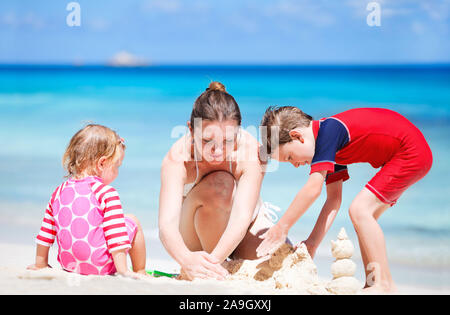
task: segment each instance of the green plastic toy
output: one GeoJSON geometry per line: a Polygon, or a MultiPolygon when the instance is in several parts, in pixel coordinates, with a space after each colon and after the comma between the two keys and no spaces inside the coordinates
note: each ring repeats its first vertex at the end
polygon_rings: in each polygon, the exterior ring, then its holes
{"type": "MultiPolygon", "coordinates": [[[[179,274],[172,274],[159,271],[155,270],[146,270],[146,272],[147,274],[157,278],[160,277],[162,277],[175,278],[179,276],[179,274]]],[[[130,268],[130,271],[132,271],[132,268],[130,268]]]]}
{"type": "Polygon", "coordinates": [[[154,270],[146,270],[146,273],[153,276],[154,277],[163,277],[174,278],[178,276],[178,274],[173,274],[165,273],[160,271],[154,270]]]}

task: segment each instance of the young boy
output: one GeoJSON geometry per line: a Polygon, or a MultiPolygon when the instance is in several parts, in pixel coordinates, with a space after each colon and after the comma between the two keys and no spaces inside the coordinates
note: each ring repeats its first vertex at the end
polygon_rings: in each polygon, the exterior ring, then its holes
{"type": "Polygon", "coordinates": [[[320,195],[324,181],[327,186],[327,198],[313,230],[305,243],[312,257],[331,225],[341,204],[343,182],[349,179],[347,165],[360,162],[368,162],[375,168],[381,168],[356,197],[350,206],[349,213],[358,237],[366,275],[366,287],[376,291],[391,292],[396,291],[389,269],[383,232],[377,222],[381,214],[395,203],[404,191],[427,174],[432,164],[432,153],[422,133],[407,119],[394,111],[378,108],[357,108],[320,120],[314,120],[297,107],[268,107],[260,125],[267,127],[267,154],[281,162],[290,162],[296,167],[307,164],[311,165],[311,172],[308,180],[277,224],[260,237],[264,239],[257,250],[258,256],[264,256],[270,253],[285,241],[288,231],[320,195]],[[272,133],[272,127],[280,128],[272,133]]]}

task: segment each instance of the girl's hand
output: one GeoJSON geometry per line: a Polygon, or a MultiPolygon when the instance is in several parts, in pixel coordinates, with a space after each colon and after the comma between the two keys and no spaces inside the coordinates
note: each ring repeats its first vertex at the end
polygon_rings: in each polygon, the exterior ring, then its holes
{"type": "Polygon", "coordinates": [[[286,242],[287,235],[288,233],[288,229],[283,227],[278,224],[273,225],[268,231],[259,237],[259,238],[263,240],[256,250],[257,254],[257,257],[263,257],[267,255],[272,254],[283,244],[286,242]]]}
{"type": "Polygon", "coordinates": [[[134,280],[145,279],[146,277],[146,275],[141,274],[131,271],[126,271],[124,272],[118,272],[119,275],[127,278],[136,279],[134,280]]]}
{"type": "Polygon", "coordinates": [[[206,252],[202,251],[196,252],[191,252],[189,256],[184,261],[182,266],[182,273],[188,280],[192,280],[196,278],[206,279],[213,278],[219,280],[224,280],[228,274],[227,270],[220,265],[220,261],[212,255],[211,255],[206,252]]]}
{"type": "Polygon", "coordinates": [[[38,266],[35,264],[31,264],[33,265],[30,265],[25,269],[30,270],[38,270],[48,268],[53,268],[49,265],[43,266],[38,266]]]}

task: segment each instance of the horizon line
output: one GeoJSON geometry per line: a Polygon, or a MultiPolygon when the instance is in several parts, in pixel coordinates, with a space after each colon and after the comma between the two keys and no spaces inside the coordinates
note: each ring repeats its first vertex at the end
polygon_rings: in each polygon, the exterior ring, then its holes
{"type": "Polygon", "coordinates": [[[301,67],[305,68],[336,67],[418,67],[450,67],[450,61],[440,62],[410,62],[396,63],[392,62],[374,63],[313,63],[233,63],[167,63],[135,64],[116,65],[105,63],[10,63],[6,62],[6,63],[0,61],[0,67],[6,67],[10,68],[15,67],[59,67],[82,68],[95,68],[140,69],[138,68],[146,69],[166,67],[221,67],[225,68],[230,67],[248,67],[252,68],[261,67],[301,67]]]}

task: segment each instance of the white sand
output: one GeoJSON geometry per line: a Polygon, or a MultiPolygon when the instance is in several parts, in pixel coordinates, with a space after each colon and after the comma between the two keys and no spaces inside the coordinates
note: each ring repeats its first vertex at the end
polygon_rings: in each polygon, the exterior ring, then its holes
{"type": "Polygon", "coordinates": [[[283,244],[269,259],[263,258],[256,260],[238,260],[227,262],[224,265],[230,273],[230,281],[241,280],[254,283],[254,285],[258,285],[262,283],[273,290],[276,289],[297,294],[328,294],[326,287],[327,281],[320,280],[317,274],[317,268],[311,258],[305,245],[301,244],[296,250],[290,244],[283,244]]]}
{"type": "MultiPolygon", "coordinates": [[[[183,281],[166,278],[154,278],[150,277],[146,280],[136,280],[115,276],[81,276],[63,271],[56,260],[54,248],[50,253],[49,264],[54,268],[37,271],[29,271],[25,268],[34,262],[35,247],[31,245],[30,246],[0,243],[0,251],[3,255],[0,266],[0,294],[117,294],[121,295],[128,294],[148,294],[171,295],[175,294],[190,295],[201,295],[208,294],[227,295],[236,294],[240,295],[253,294],[282,294],[263,285],[255,286],[244,281],[225,281],[207,280],[183,281]]],[[[154,268],[166,272],[180,271],[178,265],[170,260],[149,259],[148,269],[154,268]]]]}
{"type": "MultiPolygon", "coordinates": [[[[274,289],[269,282],[245,281],[236,280],[228,281],[204,280],[196,280],[192,282],[163,278],[150,278],[146,280],[135,280],[111,276],[100,277],[96,276],[80,276],[62,271],[55,257],[55,247],[50,253],[50,263],[55,269],[39,271],[27,271],[26,267],[34,262],[35,249],[33,245],[23,245],[0,243],[0,252],[2,256],[0,262],[0,294],[108,294],[116,294],[120,295],[133,294],[151,294],[170,295],[174,294],[195,295],[215,295],[278,294],[298,294],[302,292],[288,289],[274,289]]],[[[179,266],[170,259],[156,259],[149,257],[148,267],[168,272],[178,272],[179,266]]],[[[406,287],[399,287],[399,294],[450,294],[448,291],[406,287]]]]}

